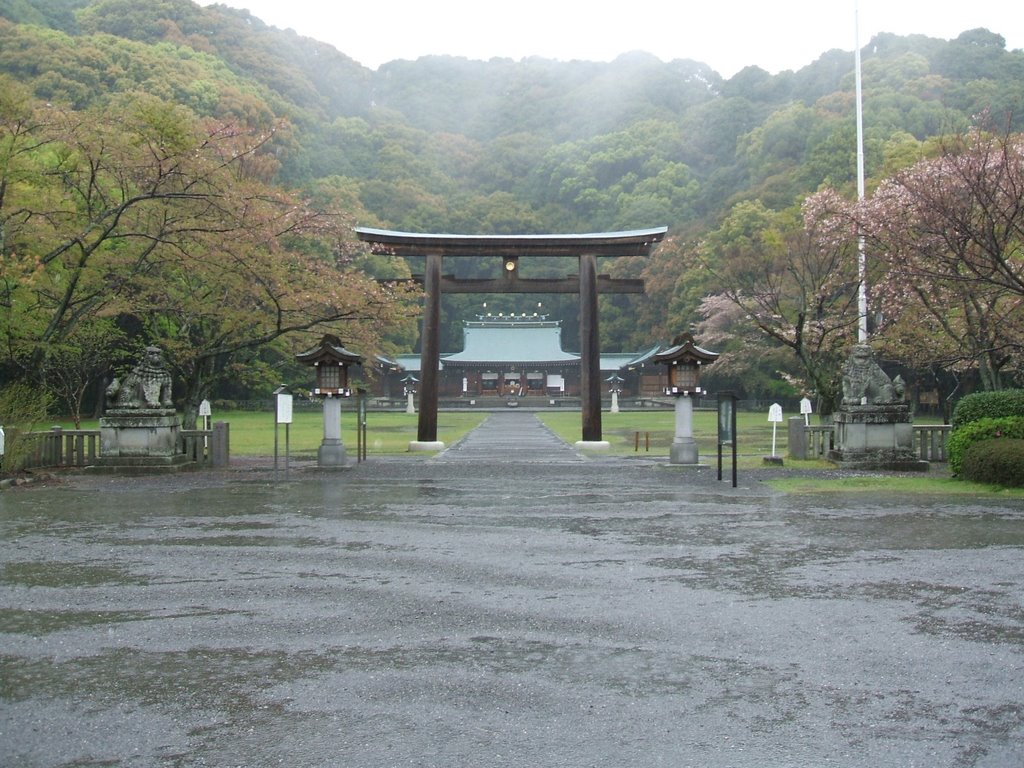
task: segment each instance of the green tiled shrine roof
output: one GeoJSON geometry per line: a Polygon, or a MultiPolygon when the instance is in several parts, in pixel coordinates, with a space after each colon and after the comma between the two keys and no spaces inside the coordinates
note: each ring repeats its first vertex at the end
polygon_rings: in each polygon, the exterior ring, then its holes
{"type": "Polygon", "coordinates": [[[554,363],[579,364],[579,354],[564,351],[561,347],[560,325],[557,321],[531,320],[521,320],[505,321],[490,321],[466,322],[464,329],[464,349],[460,352],[442,356],[442,365],[529,364],[550,364],[554,363]]]}

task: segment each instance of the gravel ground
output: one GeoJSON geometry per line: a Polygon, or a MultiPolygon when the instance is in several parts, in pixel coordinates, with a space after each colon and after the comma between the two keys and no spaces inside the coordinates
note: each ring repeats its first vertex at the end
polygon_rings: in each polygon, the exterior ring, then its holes
{"type": "Polygon", "coordinates": [[[231,470],[127,479],[83,473],[0,492],[0,766],[506,766],[807,766],[1019,766],[1024,764],[1024,606],[1021,599],[1024,504],[1012,499],[893,498],[875,494],[780,495],[762,481],[778,469],[741,473],[738,489],[717,480],[714,468],[669,468],[663,460],[582,457],[522,421],[493,421],[441,455],[381,458],[333,472],[293,463],[286,480],[269,459],[234,460],[231,470]]]}

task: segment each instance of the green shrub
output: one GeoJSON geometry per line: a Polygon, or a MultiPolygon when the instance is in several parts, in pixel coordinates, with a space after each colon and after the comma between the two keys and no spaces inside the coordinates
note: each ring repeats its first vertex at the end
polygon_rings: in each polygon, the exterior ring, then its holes
{"type": "Polygon", "coordinates": [[[1024,416],[1020,417],[986,418],[971,422],[952,430],[947,446],[950,470],[956,475],[960,474],[964,455],[967,449],[972,445],[978,442],[1000,438],[1024,439],[1024,416]]]}
{"type": "Polygon", "coordinates": [[[26,435],[47,418],[49,403],[49,397],[45,392],[23,383],[14,383],[0,388],[0,425],[5,429],[5,454],[0,459],[0,474],[12,474],[21,469],[25,457],[34,443],[26,435]]]}
{"type": "Polygon", "coordinates": [[[974,443],[967,448],[963,456],[961,475],[966,480],[1009,487],[1024,486],[1024,439],[1016,439],[1003,437],[974,443]]]}
{"type": "Polygon", "coordinates": [[[994,391],[973,393],[962,398],[956,405],[952,414],[951,423],[954,430],[961,426],[984,418],[1019,417],[1024,417],[1024,389],[1008,389],[994,391]]]}

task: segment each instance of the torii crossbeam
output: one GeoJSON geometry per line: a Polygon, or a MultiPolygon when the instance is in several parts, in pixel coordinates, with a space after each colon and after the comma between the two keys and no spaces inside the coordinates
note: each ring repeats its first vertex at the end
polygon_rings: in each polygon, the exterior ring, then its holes
{"type": "Polygon", "coordinates": [[[600,353],[597,297],[599,293],[643,293],[643,280],[618,280],[597,274],[597,258],[648,256],[653,248],[667,234],[667,227],[629,231],[585,234],[475,235],[412,233],[359,227],[354,230],[359,239],[370,244],[373,249],[409,257],[426,257],[423,281],[425,297],[420,383],[420,407],[417,440],[410,449],[432,449],[444,447],[437,440],[438,382],[440,366],[440,297],[444,293],[580,293],[580,320],[582,444],[602,445],[600,398],[600,353]],[[442,275],[443,257],[499,257],[503,260],[502,277],[493,279],[462,279],[442,275]],[[579,263],[579,275],[556,279],[527,279],[519,277],[518,260],[522,257],[575,257],[579,263]]]}

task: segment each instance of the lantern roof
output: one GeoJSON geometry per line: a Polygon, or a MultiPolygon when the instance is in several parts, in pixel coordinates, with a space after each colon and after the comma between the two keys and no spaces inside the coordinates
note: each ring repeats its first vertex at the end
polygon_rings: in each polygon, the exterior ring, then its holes
{"type": "Polygon", "coordinates": [[[708,364],[714,362],[721,355],[697,346],[691,334],[685,332],[674,339],[671,346],[654,355],[653,362],[669,365],[681,363],[702,364],[708,364]]]}
{"type": "Polygon", "coordinates": [[[361,365],[363,361],[363,356],[346,349],[338,337],[332,334],[325,334],[318,346],[296,355],[296,359],[300,362],[313,365],[323,362],[334,362],[349,365],[361,365]]]}

